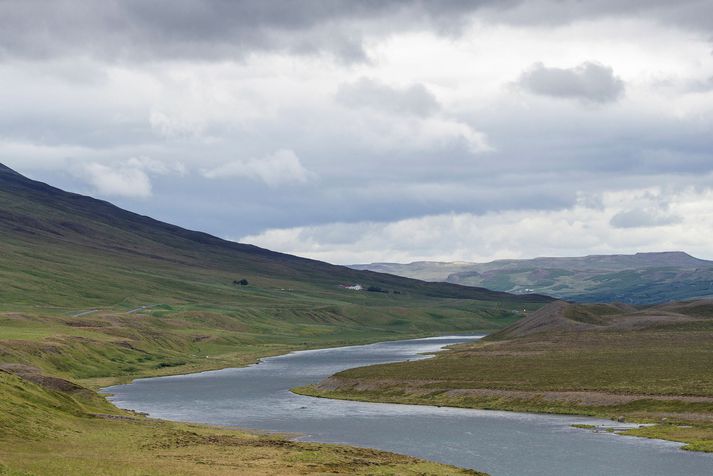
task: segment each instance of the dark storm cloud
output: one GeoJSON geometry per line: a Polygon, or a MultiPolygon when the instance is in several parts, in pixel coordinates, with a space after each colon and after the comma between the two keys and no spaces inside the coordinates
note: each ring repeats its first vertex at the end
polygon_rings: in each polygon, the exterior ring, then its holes
{"type": "Polygon", "coordinates": [[[461,16],[493,0],[472,1],[320,0],[281,1],[207,0],[111,0],[99,2],[85,2],[73,0],[8,0],[0,3],[0,51],[6,56],[24,57],[40,59],[66,55],[91,55],[106,59],[149,59],[158,58],[203,59],[240,58],[254,51],[276,50],[297,53],[328,52],[347,59],[363,58],[362,37],[370,28],[360,24],[392,17],[404,17],[406,21],[391,27],[396,30],[407,29],[415,25],[426,25],[442,32],[458,28],[462,21],[461,16]],[[344,24],[355,23],[351,29],[344,24]]]}
{"type": "Polygon", "coordinates": [[[518,82],[521,87],[535,94],[560,98],[576,99],[588,102],[597,103],[613,102],[620,98],[624,92],[625,86],[624,82],[614,75],[612,68],[596,63],[586,62],[578,66],[571,68],[550,68],[540,63],[534,65],[522,74],[518,82]]]}
{"type": "Polygon", "coordinates": [[[193,60],[236,59],[259,51],[279,51],[302,54],[328,53],[347,61],[364,60],[363,40],[369,36],[381,36],[400,31],[427,29],[446,35],[456,35],[475,13],[488,22],[535,25],[563,24],[606,16],[633,15],[685,28],[713,33],[713,2],[692,0],[675,2],[653,1],[608,1],[594,2],[539,0],[526,1],[518,0],[306,0],[288,1],[266,0],[109,0],[93,2],[74,0],[6,0],[0,3],[0,56],[40,59],[62,56],[91,56],[107,60],[189,59],[193,60]]]}
{"type": "Polygon", "coordinates": [[[555,25],[564,24],[579,20],[592,20],[607,17],[611,18],[620,17],[647,19],[660,23],[687,29],[713,33],[713,3],[707,0],[681,0],[674,2],[667,0],[602,0],[592,1],[570,0],[528,0],[519,2],[515,8],[503,9],[499,12],[502,21],[510,23],[528,25],[536,24],[545,25],[555,25]]]}

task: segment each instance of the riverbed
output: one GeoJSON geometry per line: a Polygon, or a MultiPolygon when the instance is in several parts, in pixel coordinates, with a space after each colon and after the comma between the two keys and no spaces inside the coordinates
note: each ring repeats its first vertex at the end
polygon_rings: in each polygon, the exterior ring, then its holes
{"type": "Polygon", "coordinates": [[[186,375],[141,379],[131,383],[107,388],[111,401],[119,407],[148,413],[152,417],[179,421],[214,424],[281,432],[298,433],[301,440],[328,443],[339,443],[376,448],[488,472],[493,476],[620,476],[710,476],[713,472],[713,455],[682,451],[678,443],[621,436],[573,428],[573,424],[611,424],[610,421],[581,417],[344,401],[314,398],[293,394],[289,388],[315,383],[343,369],[382,363],[421,359],[447,345],[479,338],[455,336],[399,341],[357,346],[296,352],[281,356],[268,358],[253,366],[186,375]]]}

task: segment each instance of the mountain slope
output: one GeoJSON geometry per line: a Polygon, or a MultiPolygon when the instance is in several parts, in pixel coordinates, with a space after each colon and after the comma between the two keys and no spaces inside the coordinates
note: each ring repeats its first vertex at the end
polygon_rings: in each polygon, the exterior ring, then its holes
{"type": "Polygon", "coordinates": [[[290,474],[346,468],[371,475],[375,469],[404,474],[452,474],[455,469],[381,453],[320,445],[297,445],[274,437],[240,434],[230,431],[158,422],[120,412],[90,390],[139,377],[195,372],[251,364],[260,358],[296,350],[438,334],[494,331],[519,319],[523,309],[534,310],[552,299],[542,296],[519,296],[445,283],[431,283],[378,273],[357,271],[228,241],[131,213],[99,200],[67,192],[28,179],[0,165],[0,441],[0,474],[117,474],[228,474],[255,470],[255,459],[268,463],[270,473],[290,474]],[[330,467],[293,461],[306,451],[330,467]],[[373,291],[344,289],[345,284],[359,284],[373,291]],[[163,458],[155,459],[156,445],[160,445],[163,458]],[[96,458],[105,451],[113,458],[96,458]]]}
{"type": "Polygon", "coordinates": [[[228,241],[164,223],[117,208],[106,202],[67,192],[28,179],[2,166],[0,177],[0,363],[30,364],[48,373],[70,379],[107,379],[201,370],[249,363],[258,357],[296,349],[457,332],[493,331],[520,319],[522,308],[533,310],[552,299],[542,296],[519,296],[445,283],[431,283],[378,273],[357,271],[228,241]],[[353,291],[339,285],[358,283],[379,292],[353,291]]]}
{"type": "Polygon", "coordinates": [[[467,263],[417,262],[408,264],[382,263],[351,266],[355,269],[366,269],[420,279],[486,287],[490,289],[515,293],[534,292],[546,294],[559,298],[581,302],[622,302],[634,304],[651,304],[677,300],[708,297],[713,296],[713,261],[700,260],[682,252],[662,252],[658,253],[639,253],[632,255],[596,255],[572,258],[538,258],[526,260],[499,260],[487,263],[467,263]]]}
{"type": "MultiPolygon", "coordinates": [[[[0,170],[0,234],[3,239],[0,245],[4,258],[0,272],[0,300],[6,303],[24,299],[30,295],[34,301],[60,306],[69,295],[80,305],[103,305],[129,294],[145,300],[157,291],[202,299],[216,293],[233,292],[231,277],[253,279],[259,284],[279,287],[295,286],[333,291],[337,285],[357,283],[423,297],[456,298],[486,300],[522,300],[505,294],[449,284],[433,284],[381,274],[357,271],[224,240],[202,233],[187,230],[123,210],[106,202],[67,192],[28,179],[3,166],[0,170]],[[108,275],[120,282],[107,283],[108,275]]],[[[533,297],[523,300],[544,302],[547,298],[533,297]]]]}
{"type": "Polygon", "coordinates": [[[347,470],[368,475],[376,470],[401,474],[458,474],[454,468],[368,450],[291,442],[272,435],[253,435],[226,430],[152,420],[120,411],[90,390],[139,377],[195,372],[250,364],[263,357],[303,349],[457,332],[466,333],[499,329],[519,319],[522,308],[533,310],[551,299],[543,296],[519,296],[444,283],[431,283],[370,272],[362,272],[226,241],[122,210],[106,202],[67,192],[26,178],[0,164],[0,474],[231,474],[265,469],[264,473],[298,474],[347,470]],[[352,291],[338,285],[358,283],[375,291],[352,291]]]}

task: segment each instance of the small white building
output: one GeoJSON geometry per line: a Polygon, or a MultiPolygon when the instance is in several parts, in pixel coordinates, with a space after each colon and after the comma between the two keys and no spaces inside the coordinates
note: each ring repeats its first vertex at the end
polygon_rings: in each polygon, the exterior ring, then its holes
{"type": "Polygon", "coordinates": [[[353,284],[349,285],[340,285],[341,288],[352,290],[359,291],[363,290],[363,287],[359,284],[353,284]]]}

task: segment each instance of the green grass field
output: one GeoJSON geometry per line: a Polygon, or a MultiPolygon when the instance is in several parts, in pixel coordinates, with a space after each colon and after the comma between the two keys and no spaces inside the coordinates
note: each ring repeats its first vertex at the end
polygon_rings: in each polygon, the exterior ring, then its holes
{"type": "Polygon", "coordinates": [[[249,363],[262,356],[298,349],[354,344],[451,332],[480,332],[496,329],[515,321],[519,316],[498,310],[493,303],[457,300],[414,300],[397,296],[388,296],[364,304],[304,295],[266,297],[271,293],[255,287],[242,293],[233,304],[177,304],[160,306],[128,314],[125,308],[103,309],[88,315],[73,317],[79,309],[45,311],[29,310],[0,313],[0,363],[21,363],[34,365],[51,374],[78,380],[122,381],[139,376],[186,372],[249,363]]]}

